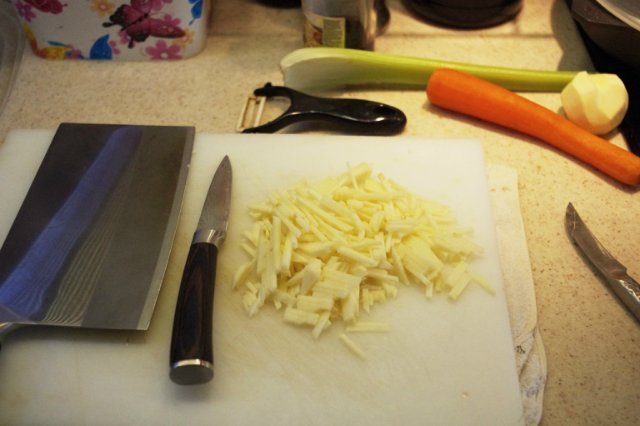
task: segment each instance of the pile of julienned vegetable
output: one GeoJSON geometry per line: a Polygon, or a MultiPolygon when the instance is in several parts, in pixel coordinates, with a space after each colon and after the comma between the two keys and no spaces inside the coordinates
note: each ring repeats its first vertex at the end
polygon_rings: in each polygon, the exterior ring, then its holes
{"type": "Polygon", "coordinates": [[[300,48],[283,58],[281,64],[285,85],[298,89],[323,89],[362,84],[393,84],[407,86],[427,87],[428,100],[435,105],[469,115],[534,136],[581,160],[623,183],[630,185],[640,185],[640,158],[596,135],[609,132],[620,124],[627,110],[628,96],[621,79],[611,74],[588,74],[582,71],[544,71],[477,65],[423,58],[399,56],[352,49],[328,48],[300,48]],[[566,117],[528,100],[512,91],[561,92],[561,100],[566,117]]]}

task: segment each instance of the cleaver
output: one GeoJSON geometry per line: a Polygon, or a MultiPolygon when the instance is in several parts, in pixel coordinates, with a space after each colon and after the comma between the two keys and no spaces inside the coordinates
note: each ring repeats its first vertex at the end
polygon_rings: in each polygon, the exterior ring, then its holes
{"type": "Polygon", "coordinates": [[[196,131],[193,127],[64,123],[59,126],[7,235],[0,249],[0,342],[7,332],[20,325],[40,325],[129,330],[147,330],[163,279],[176,230],[196,131]]]}

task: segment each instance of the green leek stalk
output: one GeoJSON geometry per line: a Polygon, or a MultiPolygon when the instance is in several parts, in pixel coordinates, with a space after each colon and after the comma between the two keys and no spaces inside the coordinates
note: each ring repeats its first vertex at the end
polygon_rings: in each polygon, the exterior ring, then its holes
{"type": "Polygon", "coordinates": [[[578,71],[548,71],[477,65],[432,59],[393,55],[354,49],[320,47],[298,49],[284,57],[280,64],[286,86],[300,90],[322,90],[357,85],[374,85],[381,84],[419,87],[424,90],[431,73],[439,68],[451,68],[485,79],[513,91],[538,92],[560,92],[574,78],[578,71]]]}

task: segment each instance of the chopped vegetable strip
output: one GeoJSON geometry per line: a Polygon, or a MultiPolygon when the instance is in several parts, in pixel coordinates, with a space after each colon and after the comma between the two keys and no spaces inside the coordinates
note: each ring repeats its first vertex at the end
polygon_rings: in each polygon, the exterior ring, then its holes
{"type": "Polygon", "coordinates": [[[389,324],[374,322],[359,322],[355,324],[345,328],[347,332],[386,332],[390,330],[389,324]]]}
{"type": "Polygon", "coordinates": [[[362,359],[366,359],[366,355],[364,351],[351,339],[346,335],[342,333],[339,337],[339,338],[348,348],[351,351],[360,358],[362,359]]]}

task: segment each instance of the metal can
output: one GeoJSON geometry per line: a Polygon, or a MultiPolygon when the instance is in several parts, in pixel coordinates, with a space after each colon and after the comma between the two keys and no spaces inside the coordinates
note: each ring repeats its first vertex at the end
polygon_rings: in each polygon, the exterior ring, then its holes
{"type": "Polygon", "coordinates": [[[316,47],[321,46],[373,50],[376,31],[377,20],[374,5],[377,0],[302,0],[302,9],[304,17],[304,43],[306,47],[316,47]]]}

